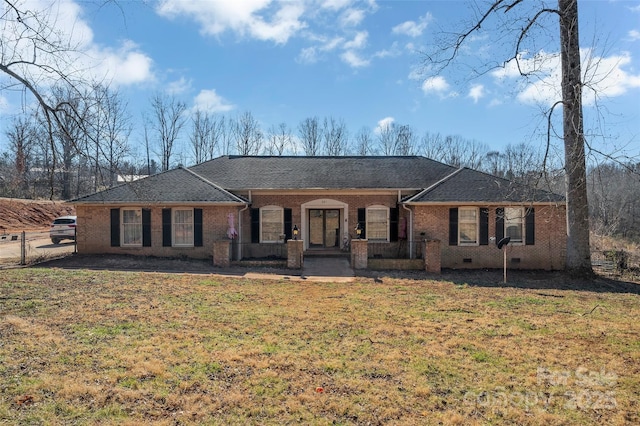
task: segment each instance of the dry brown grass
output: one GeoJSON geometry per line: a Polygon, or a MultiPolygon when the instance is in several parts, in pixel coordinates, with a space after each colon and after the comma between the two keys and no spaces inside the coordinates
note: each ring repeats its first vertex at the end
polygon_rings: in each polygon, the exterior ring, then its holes
{"type": "Polygon", "coordinates": [[[612,281],[584,290],[574,283],[560,291],[552,282],[515,284],[507,287],[479,282],[470,274],[454,274],[442,280],[384,278],[381,283],[365,277],[347,284],[251,280],[205,275],[42,269],[3,270],[0,285],[0,423],[15,424],[399,424],[639,424],[640,354],[640,296],[629,287],[612,281]]]}

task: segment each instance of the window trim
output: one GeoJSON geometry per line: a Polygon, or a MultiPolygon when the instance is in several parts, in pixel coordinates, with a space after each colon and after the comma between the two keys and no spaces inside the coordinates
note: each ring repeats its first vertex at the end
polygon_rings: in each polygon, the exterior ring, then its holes
{"type": "Polygon", "coordinates": [[[462,206],[458,208],[458,233],[457,237],[459,246],[479,246],[480,244],[479,232],[480,224],[480,213],[478,207],[462,206]],[[472,223],[475,225],[475,240],[471,241],[461,240],[462,224],[469,224],[472,223]],[[467,211],[474,211],[475,220],[463,220],[463,216],[462,212],[466,210],[467,211]]]}
{"type": "Polygon", "coordinates": [[[511,238],[510,243],[512,245],[524,245],[526,240],[526,220],[525,215],[526,213],[524,207],[518,206],[505,206],[503,211],[504,221],[503,220],[504,226],[503,233],[504,237],[509,236],[507,232],[508,227],[510,224],[512,225],[519,223],[520,227],[520,231],[521,239],[517,240],[511,238]],[[508,210],[515,210],[519,211],[519,217],[517,214],[515,218],[520,220],[516,223],[513,218],[509,219],[508,210]]]}
{"type": "Polygon", "coordinates": [[[275,243],[284,243],[284,238],[281,239],[280,236],[284,234],[284,208],[280,206],[268,205],[260,208],[259,221],[260,229],[259,234],[260,238],[259,239],[260,243],[266,243],[270,244],[275,243]],[[279,221],[281,228],[280,232],[276,240],[264,240],[263,229],[264,218],[263,213],[267,211],[279,211],[279,215],[280,219],[279,221]]]}
{"type": "Polygon", "coordinates": [[[142,208],[120,208],[120,247],[142,247],[143,245],[144,234],[143,231],[143,215],[142,208]],[[139,229],[140,236],[139,243],[126,243],[125,236],[125,227],[134,226],[132,225],[136,225],[139,229]],[[124,216],[126,211],[135,211],[140,219],[138,223],[133,222],[131,223],[125,223],[124,216]]]}
{"type": "Polygon", "coordinates": [[[195,235],[195,213],[193,208],[172,208],[171,215],[171,229],[172,247],[194,247],[195,235]],[[191,226],[190,241],[186,243],[176,243],[176,227],[179,225],[189,225],[189,222],[178,223],[176,219],[176,214],[180,211],[191,211],[191,220],[190,224],[191,226]]]}
{"type": "Polygon", "coordinates": [[[367,232],[367,240],[375,242],[390,242],[390,209],[388,206],[380,205],[373,205],[366,208],[366,218],[365,225],[367,232]],[[371,238],[371,232],[370,211],[374,210],[384,210],[386,217],[386,230],[384,239],[380,238],[371,238]]]}

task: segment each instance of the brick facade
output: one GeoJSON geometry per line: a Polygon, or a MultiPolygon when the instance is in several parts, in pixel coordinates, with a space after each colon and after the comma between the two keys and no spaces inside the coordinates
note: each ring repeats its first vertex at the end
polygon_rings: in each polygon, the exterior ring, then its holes
{"type": "MultiPolygon", "coordinates": [[[[251,242],[251,217],[249,211],[237,206],[196,206],[203,209],[203,247],[162,247],[162,209],[170,206],[138,206],[151,209],[151,247],[111,247],[110,242],[111,231],[110,210],[119,206],[77,204],[76,208],[78,219],[78,252],[82,254],[95,254],[110,253],[165,257],[212,258],[215,241],[225,239],[228,227],[227,214],[234,213],[236,230],[242,233],[239,240],[245,243],[251,242]]],[[[413,223],[413,244],[419,244],[423,240],[440,240],[441,268],[502,268],[502,252],[496,248],[494,240],[487,245],[475,246],[449,246],[449,208],[453,206],[412,205],[413,217],[412,222],[406,209],[399,207],[400,220],[404,219],[407,224],[413,223]]],[[[557,270],[565,267],[566,236],[565,206],[537,205],[535,209],[535,245],[510,245],[507,249],[508,268],[557,270]]],[[[393,209],[398,206],[398,193],[391,191],[374,191],[361,195],[351,191],[316,192],[287,194],[251,193],[251,208],[274,206],[291,209],[292,224],[304,230],[302,204],[328,200],[343,203],[348,213],[347,218],[341,213],[341,232],[355,238],[355,229],[358,219],[358,209],[380,204],[393,209]]],[[[489,206],[489,236],[495,236],[497,206],[489,206]]],[[[249,199],[249,193],[237,194],[249,199]]],[[[320,204],[314,204],[312,208],[322,208],[320,204]]],[[[407,238],[412,235],[408,229],[407,238]]]]}
{"type": "MultiPolygon", "coordinates": [[[[508,267],[518,269],[534,269],[557,270],[564,269],[566,250],[566,228],[565,209],[564,205],[556,206],[544,205],[535,207],[535,245],[507,245],[507,252],[508,267]]],[[[419,236],[422,232],[427,240],[441,240],[441,268],[466,268],[470,269],[487,268],[501,268],[503,264],[503,253],[496,248],[495,241],[490,241],[489,245],[469,246],[457,246],[449,245],[449,208],[454,206],[414,206],[414,232],[419,236]]],[[[501,206],[489,206],[489,236],[493,238],[496,234],[496,208],[501,206]]]]}
{"type": "MultiPolygon", "coordinates": [[[[239,208],[231,206],[202,206],[203,214],[203,247],[163,247],[162,209],[169,206],[138,206],[151,209],[151,247],[111,247],[111,231],[110,212],[112,208],[116,208],[120,206],[95,206],[79,204],[75,206],[78,218],[77,231],[77,237],[78,253],[83,254],[127,254],[145,256],[170,257],[179,257],[183,256],[204,259],[213,257],[213,247],[215,241],[226,238],[228,226],[227,213],[233,213],[237,221],[239,208]]],[[[171,206],[189,208],[194,206],[171,206]]],[[[133,208],[131,205],[126,208],[133,208]]]]}

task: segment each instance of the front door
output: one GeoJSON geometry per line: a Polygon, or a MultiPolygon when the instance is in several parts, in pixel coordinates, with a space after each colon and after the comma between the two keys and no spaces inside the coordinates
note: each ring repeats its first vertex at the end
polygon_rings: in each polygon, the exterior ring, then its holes
{"type": "Polygon", "coordinates": [[[339,248],[340,244],[340,209],[309,209],[309,248],[339,248]]]}

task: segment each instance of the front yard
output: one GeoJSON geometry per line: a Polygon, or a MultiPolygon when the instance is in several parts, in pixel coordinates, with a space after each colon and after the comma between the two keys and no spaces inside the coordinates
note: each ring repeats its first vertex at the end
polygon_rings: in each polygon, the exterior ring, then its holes
{"type": "Polygon", "coordinates": [[[522,286],[480,285],[471,275],[438,281],[406,278],[361,278],[345,284],[279,280],[255,280],[209,275],[34,268],[2,271],[0,287],[0,423],[15,424],[353,424],[640,424],[640,296],[633,286],[612,281],[582,289],[553,289],[553,282],[522,286]]]}

